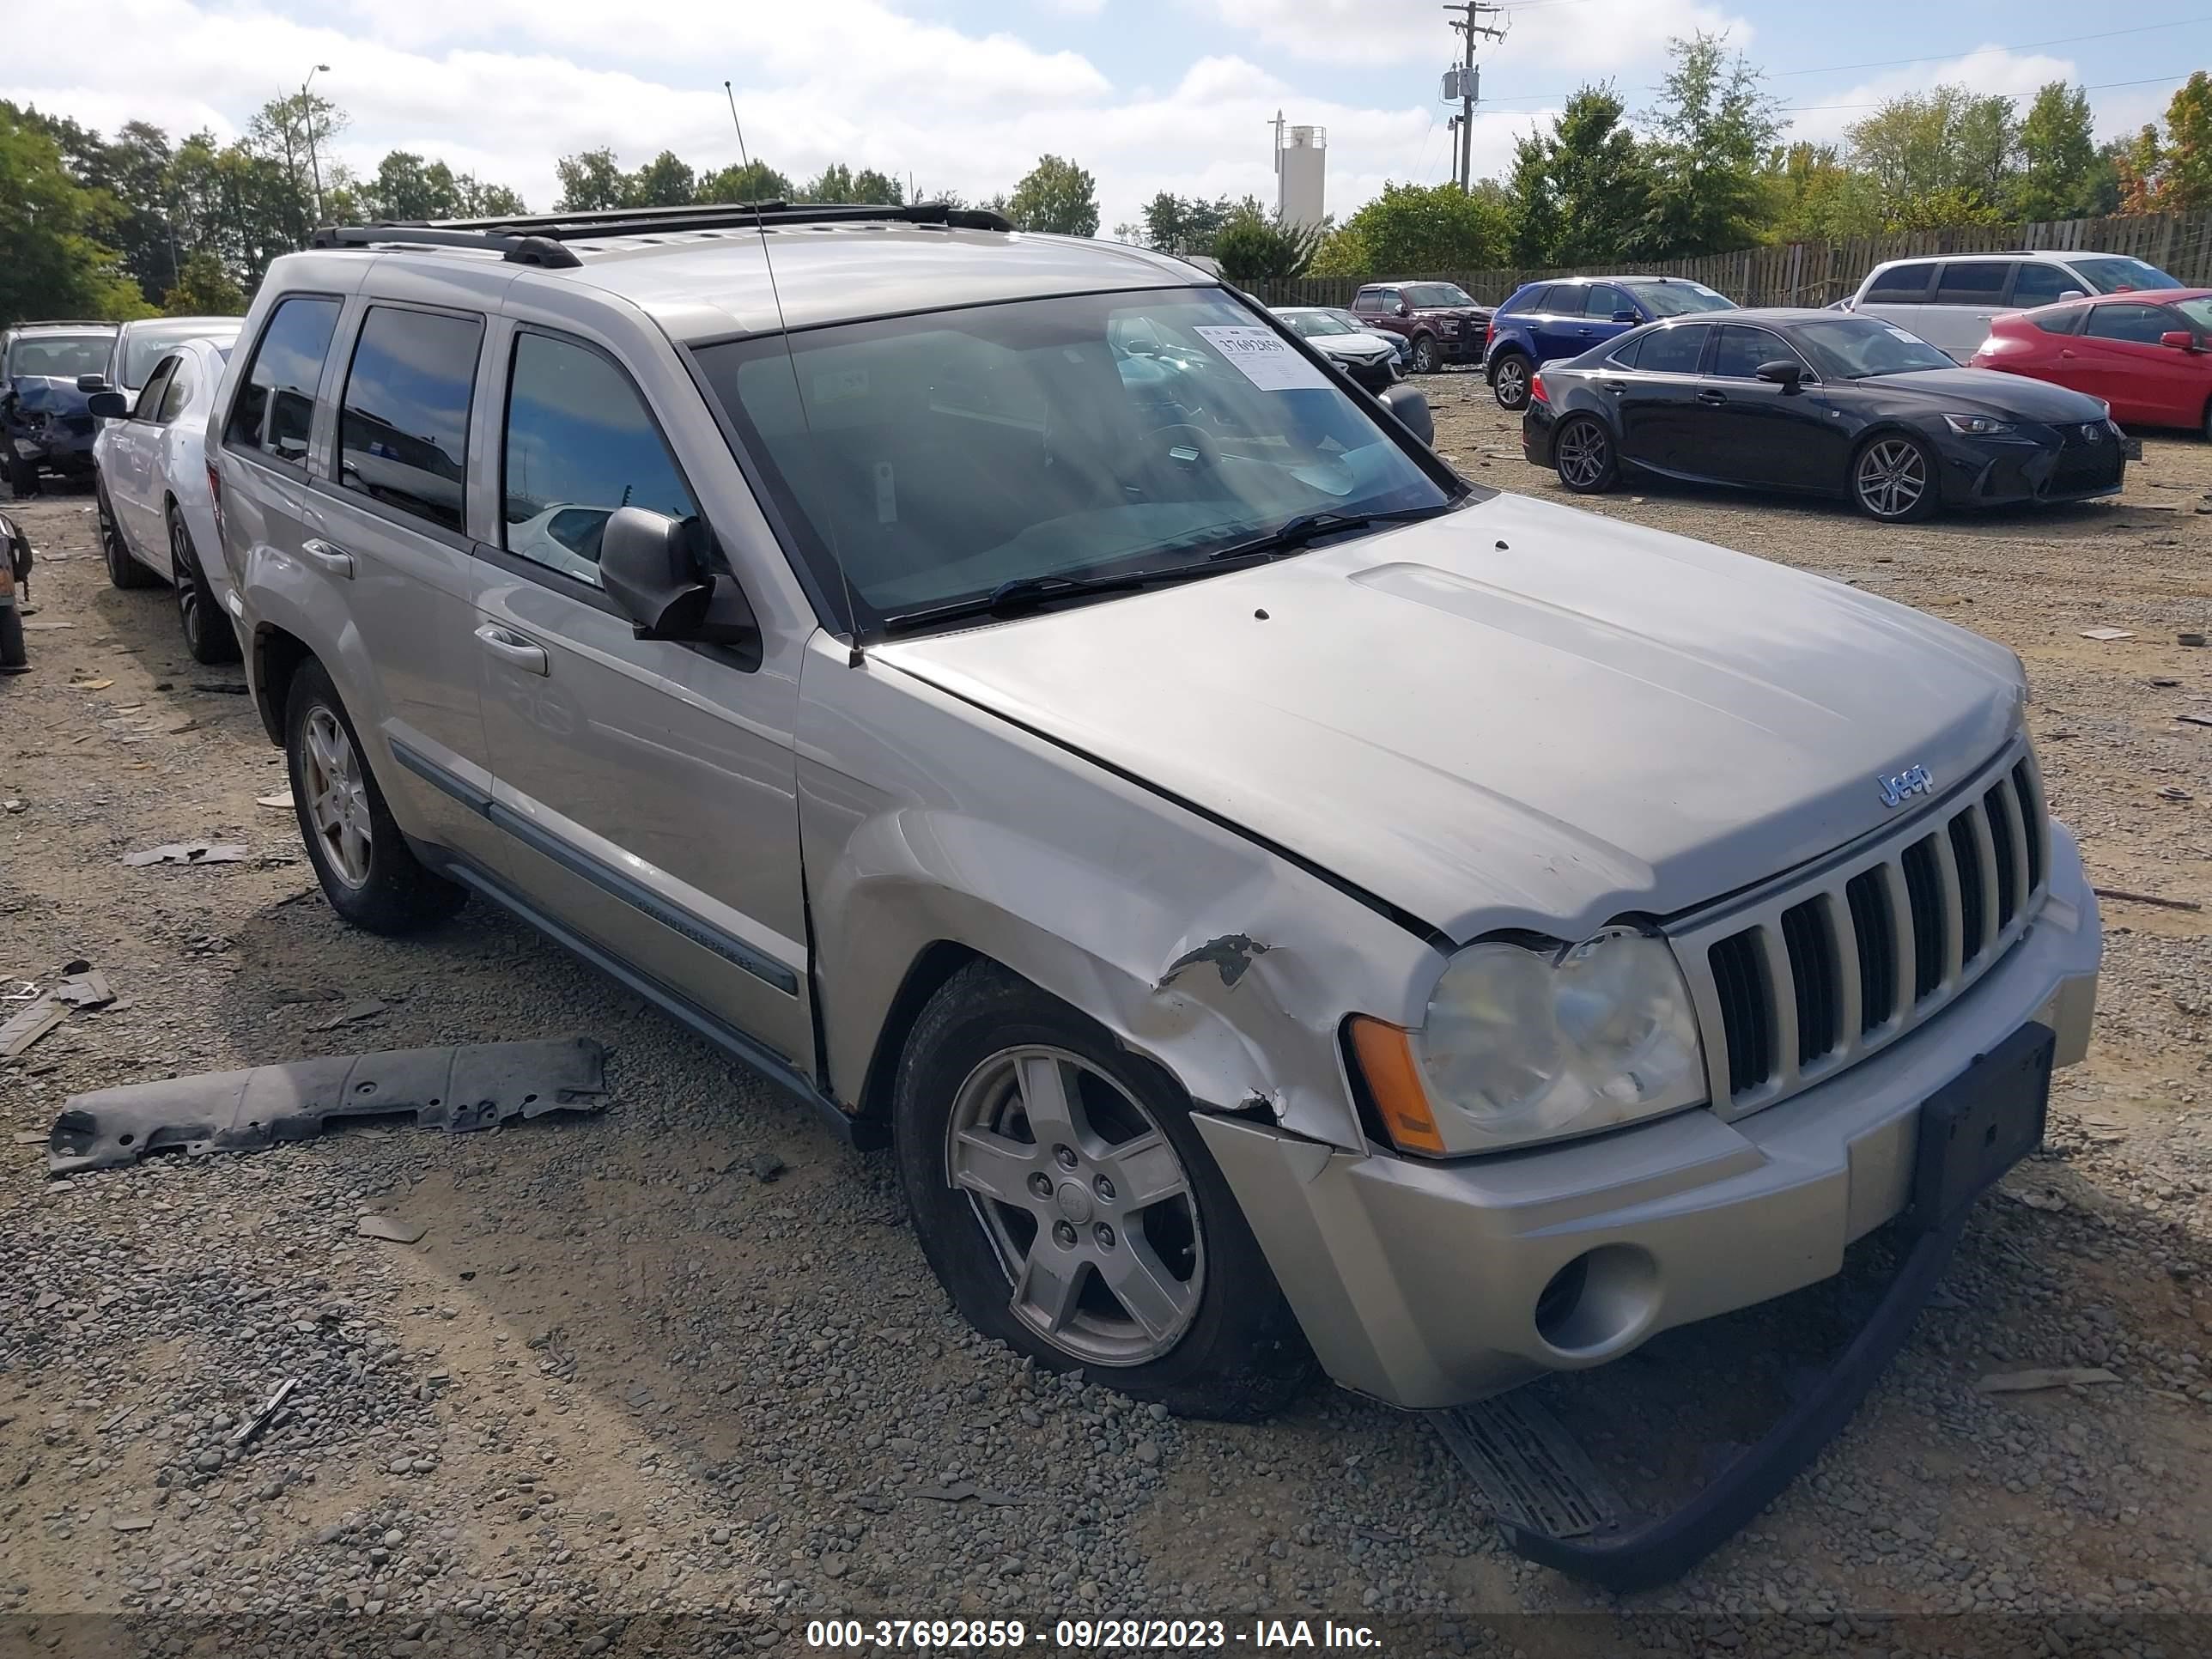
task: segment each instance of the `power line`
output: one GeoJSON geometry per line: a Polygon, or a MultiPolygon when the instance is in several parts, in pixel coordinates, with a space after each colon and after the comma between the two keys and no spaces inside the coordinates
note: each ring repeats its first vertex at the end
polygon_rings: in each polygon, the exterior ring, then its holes
{"type": "MultiPolygon", "coordinates": [[[[2168,84],[2185,81],[2191,77],[2186,74],[2146,77],[2142,79],[2091,84],[2079,88],[2082,92],[2155,84],[2168,84]]],[[[1801,112],[1881,108],[1883,103],[1878,102],[1820,106],[1782,106],[1777,112],[1801,112]]],[[[2036,94],[2023,93],[1982,94],[1990,96],[2001,96],[2014,102],[2036,94]]]]}
{"type": "MultiPolygon", "coordinates": [[[[2047,46],[2078,43],[2212,22],[2212,15],[2203,15],[2171,21],[2006,46],[1995,46],[1904,58],[1814,67],[1768,72],[1768,79],[1790,78],[1803,76],[1967,58],[1996,53],[2033,50],[2047,46]]],[[[1489,100],[1492,103],[1560,102],[1574,94],[1557,93],[1546,94],[1523,94],[1489,100]]],[[[1515,11],[1547,5],[1591,3],[1591,0],[1527,0],[1527,5],[1508,5],[1507,10],[1515,11]]],[[[1663,84],[1648,84],[1638,90],[1663,91],[1663,84]]],[[[2106,83],[2106,86],[2147,85],[2147,82],[2106,83]]],[[[1859,107],[1856,106],[1816,106],[1805,108],[1859,107]]]]}

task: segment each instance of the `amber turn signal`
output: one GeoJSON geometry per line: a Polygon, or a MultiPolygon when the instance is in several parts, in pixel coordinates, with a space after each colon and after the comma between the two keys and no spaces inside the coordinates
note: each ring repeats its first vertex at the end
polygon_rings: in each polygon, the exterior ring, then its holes
{"type": "Polygon", "coordinates": [[[1353,1016],[1349,1023],[1352,1048],[1362,1074],[1394,1145],[1401,1151],[1442,1157],[1447,1150],[1433,1116],[1410,1043],[1410,1034],[1402,1029],[1365,1016],[1353,1016]]]}

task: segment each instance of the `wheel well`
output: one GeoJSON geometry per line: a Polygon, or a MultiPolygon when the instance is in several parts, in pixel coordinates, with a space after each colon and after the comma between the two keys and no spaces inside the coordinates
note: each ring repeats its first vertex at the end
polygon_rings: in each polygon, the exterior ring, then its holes
{"type": "Polygon", "coordinates": [[[888,1124],[891,1119],[891,1100],[897,1069],[908,1038],[925,1008],[939,989],[965,966],[989,959],[968,946],[940,939],[925,948],[909,968],[890,1004],[879,1030],[858,1103],[858,1117],[866,1121],[888,1124]]]}
{"type": "Polygon", "coordinates": [[[313,655],[303,641],[283,629],[265,624],[257,629],[252,644],[257,702],[265,731],[272,743],[283,743],[283,718],[290,684],[300,665],[313,655]]]}

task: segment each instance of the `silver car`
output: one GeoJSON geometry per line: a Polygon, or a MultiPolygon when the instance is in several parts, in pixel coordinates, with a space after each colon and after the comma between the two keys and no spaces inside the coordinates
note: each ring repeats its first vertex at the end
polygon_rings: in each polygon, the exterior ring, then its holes
{"type": "Polygon", "coordinates": [[[2084,1053],[2100,959],[2099,918],[2071,836],[2046,817],[2011,652],[1913,610],[1751,556],[1468,484],[1331,374],[1294,333],[1186,263],[1123,246],[1013,233],[988,213],[820,206],[339,231],[270,268],[210,425],[222,537],[261,716],[288,754],[306,846],[333,908],[371,930],[421,928],[478,896],[514,912],[808,1102],[843,1135],[893,1149],[921,1246],[967,1319],[1024,1353],[1181,1412],[1249,1418],[1284,1402],[1316,1362],[1340,1383],[1407,1407],[1446,1407],[1625,1355],[1657,1333],[1808,1285],[1887,1222],[1954,1238],[1964,1204],[2039,1137],[2049,1070],[2084,1053]],[[605,520],[564,538],[549,515],[579,508],[605,520]]]}

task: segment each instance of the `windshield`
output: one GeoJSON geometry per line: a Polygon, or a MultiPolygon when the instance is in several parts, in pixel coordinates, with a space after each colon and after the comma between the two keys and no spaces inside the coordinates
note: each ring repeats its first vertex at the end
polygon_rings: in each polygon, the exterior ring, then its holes
{"type": "Polygon", "coordinates": [[[1874,318],[1798,322],[1789,330],[1791,338],[1809,354],[1823,376],[1853,379],[1957,367],[1950,356],[1900,328],[1874,318]]]}
{"type": "Polygon", "coordinates": [[[1318,311],[1293,311],[1277,313],[1292,331],[1303,337],[1339,336],[1361,333],[1364,331],[1348,324],[1329,313],[1318,311]]]}
{"type": "Polygon", "coordinates": [[[202,319],[194,322],[131,330],[125,337],[123,371],[118,385],[131,388],[141,388],[161,358],[185,341],[204,337],[235,338],[238,325],[229,321],[202,319]]]}
{"type": "Polygon", "coordinates": [[[1736,308],[1732,301],[1722,295],[1701,285],[1687,283],[1671,283],[1662,284],[1631,284],[1635,295],[1654,316],[1662,318],[1720,309],[1736,308]]]}
{"type": "Polygon", "coordinates": [[[46,335],[20,337],[12,344],[6,371],[11,376],[44,376],[73,380],[82,374],[105,373],[112,343],[112,334],[88,335],[46,335]]]}
{"type": "Polygon", "coordinates": [[[2212,299],[2198,297],[2172,302],[2169,308],[2179,313],[2199,335],[2212,334],[2212,299]]]}
{"type": "Polygon", "coordinates": [[[1218,289],[1180,289],[1020,301],[847,325],[700,348],[696,358],[823,588],[850,586],[862,627],[985,595],[1008,581],[1183,568],[1307,513],[1354,514],[1442,507],[1451,498],[1346,391],[1253,313],[1218,289]]]}
{"type": "Polygon", "coordinates": [[[2091,284],[2095,292],[2110,293],[2124,289],[2173,289],[2185,286],[2180,281],[2156,267],[2141,260],[2125,256],[2069,256],[2068,263],[2074,270],[2091,284]]]}
{"type": "Polygon", "coordinates": [[[1476,303],[1464,290],[1455,285],[1448,283],[1417,283],[1404,286],[1401,289],[1402,298],[1416,308],[1470,307],[1476,303]]]}

